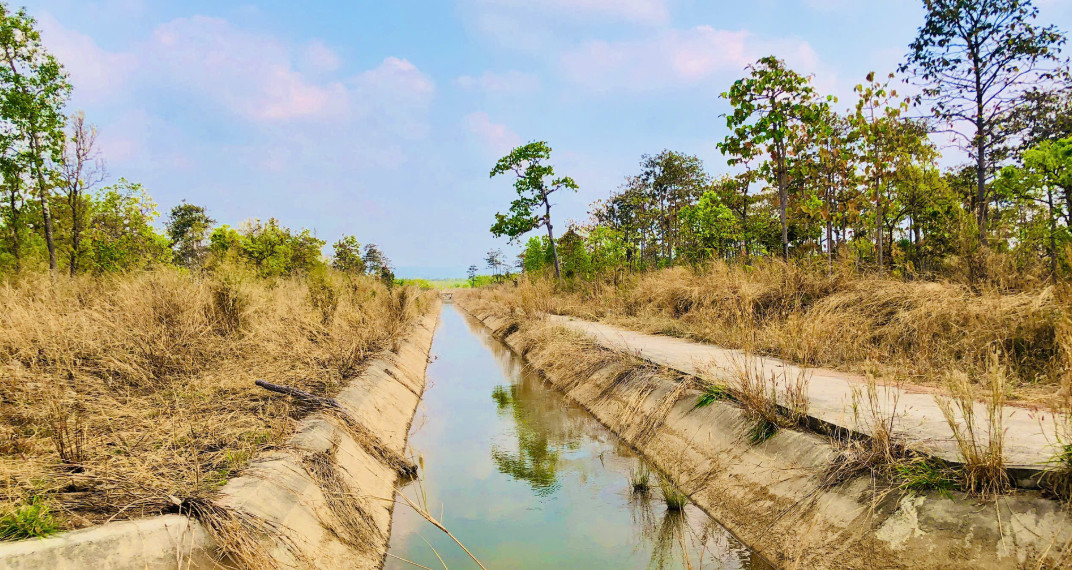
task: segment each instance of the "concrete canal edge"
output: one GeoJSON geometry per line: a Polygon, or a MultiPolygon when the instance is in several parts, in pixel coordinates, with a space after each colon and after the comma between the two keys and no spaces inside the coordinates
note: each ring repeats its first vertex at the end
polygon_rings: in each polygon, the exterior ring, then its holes
{"type": "MultiPolygon", "coordinates": [[[[381,568],[386,557],[399,472],[389,459],[403,456],[411,423],[425,386],[425,375],[441,303],[436,297],[411,331],[397,346],[371,360],[364,372],[335,397],[344,410],[333,414],[317,412],[304,419],[283,449],[259,456],[245,473],[225,484],[216,503],[231,513],[243,513],[240,521],[255,521],[247,530],[260,535],[259,562],[276,567],[309,568],[381,568]],[[373,452],[381,442],[385,449],[373,452]]],[[[219,546],[220,533],[185,515],[173,514],[145,519],[110,523],[48,538],[0,544],[0,568],[65,570],[86,568],[143,569],[218,568],[233,563],[234,555],[219,546]]],[[[222,525],[226,532],[237,527],[225,518],[222,525]]]]}
{"type": "Polygon", "coordinates": [[[827,438],[818,434],[782,429],[762,444],[751,445],[745,435],[753,425],[739,407],[722,401],[700,409],[695,406],[699,392],[664,385],[640,396],[617,390],[614,364],[598,369],[585,380],[558,378],[547,372],[555,357],[535,342],[522,346],[518,339],[554,327],[546,322],[522,322],[485,312],[467,310],[464,296],[456,295],[453,302],[481,322],[568,397],[585,408],[662,471],[698,505],[750,547],[779,566],[817,568],[1047,568],[1067,548],[1072,536],[1072,518],[1064,505],[1032,491],[1020,491],[993,501],[980,501],[959,492],[875,492],[869,477],[860,476],[828,489],[819,479],[838,456],[827,438]]]}

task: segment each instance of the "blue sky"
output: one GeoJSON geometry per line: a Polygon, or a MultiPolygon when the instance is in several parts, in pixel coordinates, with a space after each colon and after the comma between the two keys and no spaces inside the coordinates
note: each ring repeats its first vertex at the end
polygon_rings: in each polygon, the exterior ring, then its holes
{"type": "MultiPolygon", "coordinates": [[[[635,170],[642,154],[669,148],[699,155],[713,174],[729,171],[715,145],[724,135],[725,103],[718,98],[747,63],[772,52],[813,77],[820,91],[836,94],[848,108],[853,88],[869,71],[891,72],[901,60],[922,19],[922,0],[437,0],[262,2],[115,0],[40,0],[25,4],[41,25],[46,43],[70,71],[75,90],[70,110],[82,109],[99,128],[101,146],[112,180],[121,176],[144,184],[165,211],[183,199],[206,206],[219,222],[235,224],[252,217],[276,217],[290,227],[309,227],[330,244],[343,233],[380,244],[405,276],[460,276],[491,247],[513,248],[487,233],[495,212],[505,210],[513,194],[508,179],[487,179],[494,160],[514,145],[531,140],[548,140],[559,172],[575,177],[582,190],[557,200],[556,227],[564,228],[568,219],[585,220],[590,202],[605,197],[635,170]]],[[[1042,20],[1072,31],[1072,0],[1038,0],[1042,20]]]]}

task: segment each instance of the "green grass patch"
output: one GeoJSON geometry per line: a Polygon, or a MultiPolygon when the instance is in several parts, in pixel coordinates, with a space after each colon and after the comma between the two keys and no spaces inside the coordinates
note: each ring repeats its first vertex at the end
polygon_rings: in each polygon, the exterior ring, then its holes
{"type": "Polygon", "coordinates": [[[776,434],[779,428],[778,425],[764,418],[760,418],[754,422],[747,435],[748,440],[751,444],[756,445],[765,442],[776,434]]]}
{"type": "Polygon", "coordinates": [[[731,399],[731,393],[727,387],[723,385],[713,384],[708,384],[704,389],[703,393],[699,396],[695,408],[702,408],[710,405],[717,401],[722,401],[731,399]]]}
{"type": "Polygon", "coordinates": [[[688,504],[688,497],[678,489],[673,484],[669,479],[664,476],[660,478],[660,489],[664,498],[664,502],[668,510],[673,511],[680,511],[688,504]]]}
{"type": "Polygon", "coordinates": [[[31,538],[46,537],[59,531],[58,526],[46,500],[39,497],[33,497],[29,503],[17,505],[10,511],[0,516],[0,540],[7,541],[21,540],[31,538]]]}
{"type": "Polygon", "coordinates": [[[953,490],[957,488],[957,483],[948,469],[924,460],[919,460],[893,464],[892,469],[893,474],[900,482],[900,486],[904,489],[914,491],[927,491],[936,490],[947,496],[953,490]]]}

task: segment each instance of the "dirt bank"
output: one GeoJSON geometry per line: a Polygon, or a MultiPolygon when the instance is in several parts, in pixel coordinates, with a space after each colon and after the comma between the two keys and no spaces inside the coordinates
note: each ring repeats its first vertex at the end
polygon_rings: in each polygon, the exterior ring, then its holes
{"type": "Polygon", "coordinates": [[[216,501],[184,501],[178,514],[100,526],[47,538],[0,545],[0,567],[17,569],[48,568],[55,570],[91,567],[126,568],[213,568],[217,559],[238,567],[375,568],[382,566],[389,538],[394,491],[402,472],[409,467],[403,457],[409,426],[425,385],[425,371],[440,306],[436,300],[412,330],[392,350],[384,351],[336,397],[340,409],[321,411],[308,416],[283,448],[259,456],[243,475],[226,483],[216,501]]]}
{"type": "Polygon", "coordinates": [[[1020,492],[989,501],[978,500],[956,491],[913,492],[887,485],[867,475],[848,477],[835,484],[823,484],[831,465],[841,460],[826,436],[783,429],[762,443],[750,444],[747,435],[755,424],[740,407],[721,400],[701,409],[695,406],[700,393],[692,379],[638,360],[634,355],[612,352],[591,343],[587,338],[540,319],[519,320],[486,308],[478,309],[464,293],[453,298],[549,378],[551,382],[651,460],[689,494],[694,501],[758,552],[785,567],[828,568],[1035,568],[1068,564],[1072,521],[1063,505],[1032,492],[1020,492]]]}

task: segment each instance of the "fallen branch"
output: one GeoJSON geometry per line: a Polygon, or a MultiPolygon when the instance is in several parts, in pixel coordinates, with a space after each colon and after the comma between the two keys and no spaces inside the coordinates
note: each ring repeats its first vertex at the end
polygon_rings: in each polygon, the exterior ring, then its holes
{"type": "Polygon", "coordinates": [[[341,404],[336,399],[317,396],[305,391],[286,386],[274,384],[259,379],[254,382],[258,386],[272,392],[288,395],[309,405],[322,408],[343,409],[341,404]]]}

